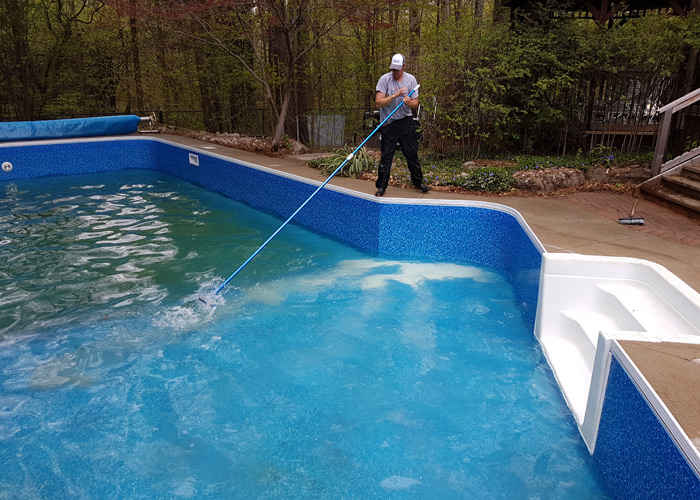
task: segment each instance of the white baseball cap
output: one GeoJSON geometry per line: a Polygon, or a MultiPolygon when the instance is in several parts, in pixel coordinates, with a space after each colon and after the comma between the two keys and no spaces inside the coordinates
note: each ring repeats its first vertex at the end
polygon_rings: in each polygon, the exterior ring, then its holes
{"type": "Polygon", "coordinates": [[[395,70],[400,70],[404,67],[405,63],[405,59],[403,55],[396,53],[392,58],[390,66],[390,69],[395,70]]]}

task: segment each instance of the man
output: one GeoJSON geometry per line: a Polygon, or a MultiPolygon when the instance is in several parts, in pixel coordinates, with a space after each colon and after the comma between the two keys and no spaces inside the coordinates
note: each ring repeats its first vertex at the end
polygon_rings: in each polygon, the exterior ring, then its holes
{"type": "Polygon", "coordinates": [[[376,86],[375,102],[380,111],[380,123],[384,120],[394,109],[404,103],[380,129],[381,137],[381,156],[376,184],[377,191],[375,196],[383,196],[388,186],[393,158],[398,143],[407,161],[413,185],[424,193],[431,190],[423,181],[423,176],[418,157],[418,145],[413,118],[412,111],[419,107],[418,90],[409,97],[410,92],[418,86],[417,81],[414,76],[404,71],[405,67],[405,57],[400,54],[395,54],[392,58],[390,66],[390,72],[383,75],[379,80],[376,86]]]}

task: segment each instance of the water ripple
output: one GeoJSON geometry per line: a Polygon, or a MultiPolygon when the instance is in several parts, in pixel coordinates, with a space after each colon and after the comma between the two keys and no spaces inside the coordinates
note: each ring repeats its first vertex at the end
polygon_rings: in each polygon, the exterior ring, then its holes
{"type": "Polygon", "coordinates": [[[187,223],[187,218],[177,217],[181,213],[192,213],[199,210],[198,201],[177,193],[169,182],[115,184],[111,179],[75,187],[61,177],[50,184],[40,180],[23,181],[22,190],[15,184],[6,184],[0,194],[0,334],[20,332],[27,328],[41,328],[79,321],[89,305],[99,305],[118,310],[148,303],[157,304],[166,299],[169,286],[174,280],[169,268],[181,250],[170,235],[173,224],[187,223]]]}

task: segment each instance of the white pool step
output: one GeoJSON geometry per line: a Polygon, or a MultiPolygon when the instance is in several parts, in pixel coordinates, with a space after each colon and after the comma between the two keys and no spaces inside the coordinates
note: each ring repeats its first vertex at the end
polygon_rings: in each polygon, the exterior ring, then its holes
{"type": "MultiPolygon", "coordinates": [[[[566,335],[555,335],[545,336],[543,340],[548,352],[557,354],[555,361],[557,376],[561,385],[566,386],[571,394],[569,404],[576,419],[581,422],[585,414],[599,333],[603,331],[614,331],[625,330],[629,331],[686,332],[695,327],[676,314],[672,307],[649,286],[640,282],[595,284],[591,292],[600,295],[607,304],[606,313],[588,309],[564,309],[559,312],[563,318],[559,327],[567,331],[566,335]]],[[[601,301],[591,299],[584,302],[596,303],[601,301]]]]}
{"type": "Polygon", "coordinates": [[[630,282],[608,283],[599,284],[598,288],[618,302],[621,307],[630,313],[639,324],[640,328],[633,328],[629,330],[664,332],[673,333],[700,334],[700,330],[677,311],[666,299],[645,283],[634,281],[630,282]]]}
{"type": "MultiPolygon", "coordinates": [[[[590,422],[593,408],[602,405],[600,375],[593,371],[606,368],[596,365],[596,356],[602,332],[615,332],[614,336],[666,338],[700,337],[700,300],[697,293],[665,269],[653,263],[636,259],[584,256],[572,254],[544,254],[535,332],[580,430],[587,418],[586,430],[598,428],[590,422]]],[[[587,436],[582,432],[589,445],[591,436],[587,436]]]]}
{"type": "Polygon", "coordinates": [[[578,348],[578,344],[573,344],[569,338],[552,336],[540,341],[545,352],[550,365],[563,392],[568,405],[574,417],[579,425],[583,422],[592,374],[592,369],[587,360],[578,348]]]}
{"type": "Polygon", "coordinates": [[[567,309],[560,311],[562,315],[573,323],[572,327],[580,329],[582,335],[576,335],[579,339],[580,348],[584,351],[584,358],[589,359],[593,359],[595,355],[595,348],[600,330],[612,330],[617,329],[617,324],[611,315],[594,311],[582,309],[567,309]]]}

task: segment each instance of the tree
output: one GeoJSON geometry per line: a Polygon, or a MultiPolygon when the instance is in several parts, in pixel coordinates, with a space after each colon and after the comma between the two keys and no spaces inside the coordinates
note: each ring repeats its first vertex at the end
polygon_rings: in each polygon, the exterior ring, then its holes
{"type": "Polygon", "coordinates": [[[22,120],[30,120],[34,114],[34,102],[32,84],[33,65],[31,59],[31,51],[29,43],[30,7],[28,2],[20,0],[8,0],[0,5],[0,42],[6,49],[0,52],[0,66],[1,84],[17,119],[22,120]]]}
{"type": "Polygon", "coordinates": [[[216,47],[237,61],[261,86],[264,98],[276,123],[272,147],[280,146],[296,80],[298,76],[298,66],[310,50],[315,46],[335,27],[351,14],[356,7],[350,1],[338,6],[331,0],[311,2],[304,0],[209,0],[160,2],[147,0],[107,0],[123,14],[164,27],[190,39],[216,47]],[[252,55],[252,61],[239,51],[242,39],[247,42],[248,54],[252,55]]]}
{"type": "Polygon", "coordinates": [[[91,0],[56,0],[49,2],[34,0],[4,0],[0,5],[0,45],[4,48],[0,53],[0,84],[8,97],[17,120],[30,120],[42,113],[43,108],[62,93],[67,77],[74,76],[80,71],[80,66],[70,65],[76,59],[71,56],[76,53],[76,34],[82,26],[92,23],[95,15],[103,8],[102,2],[91,0]]]}

